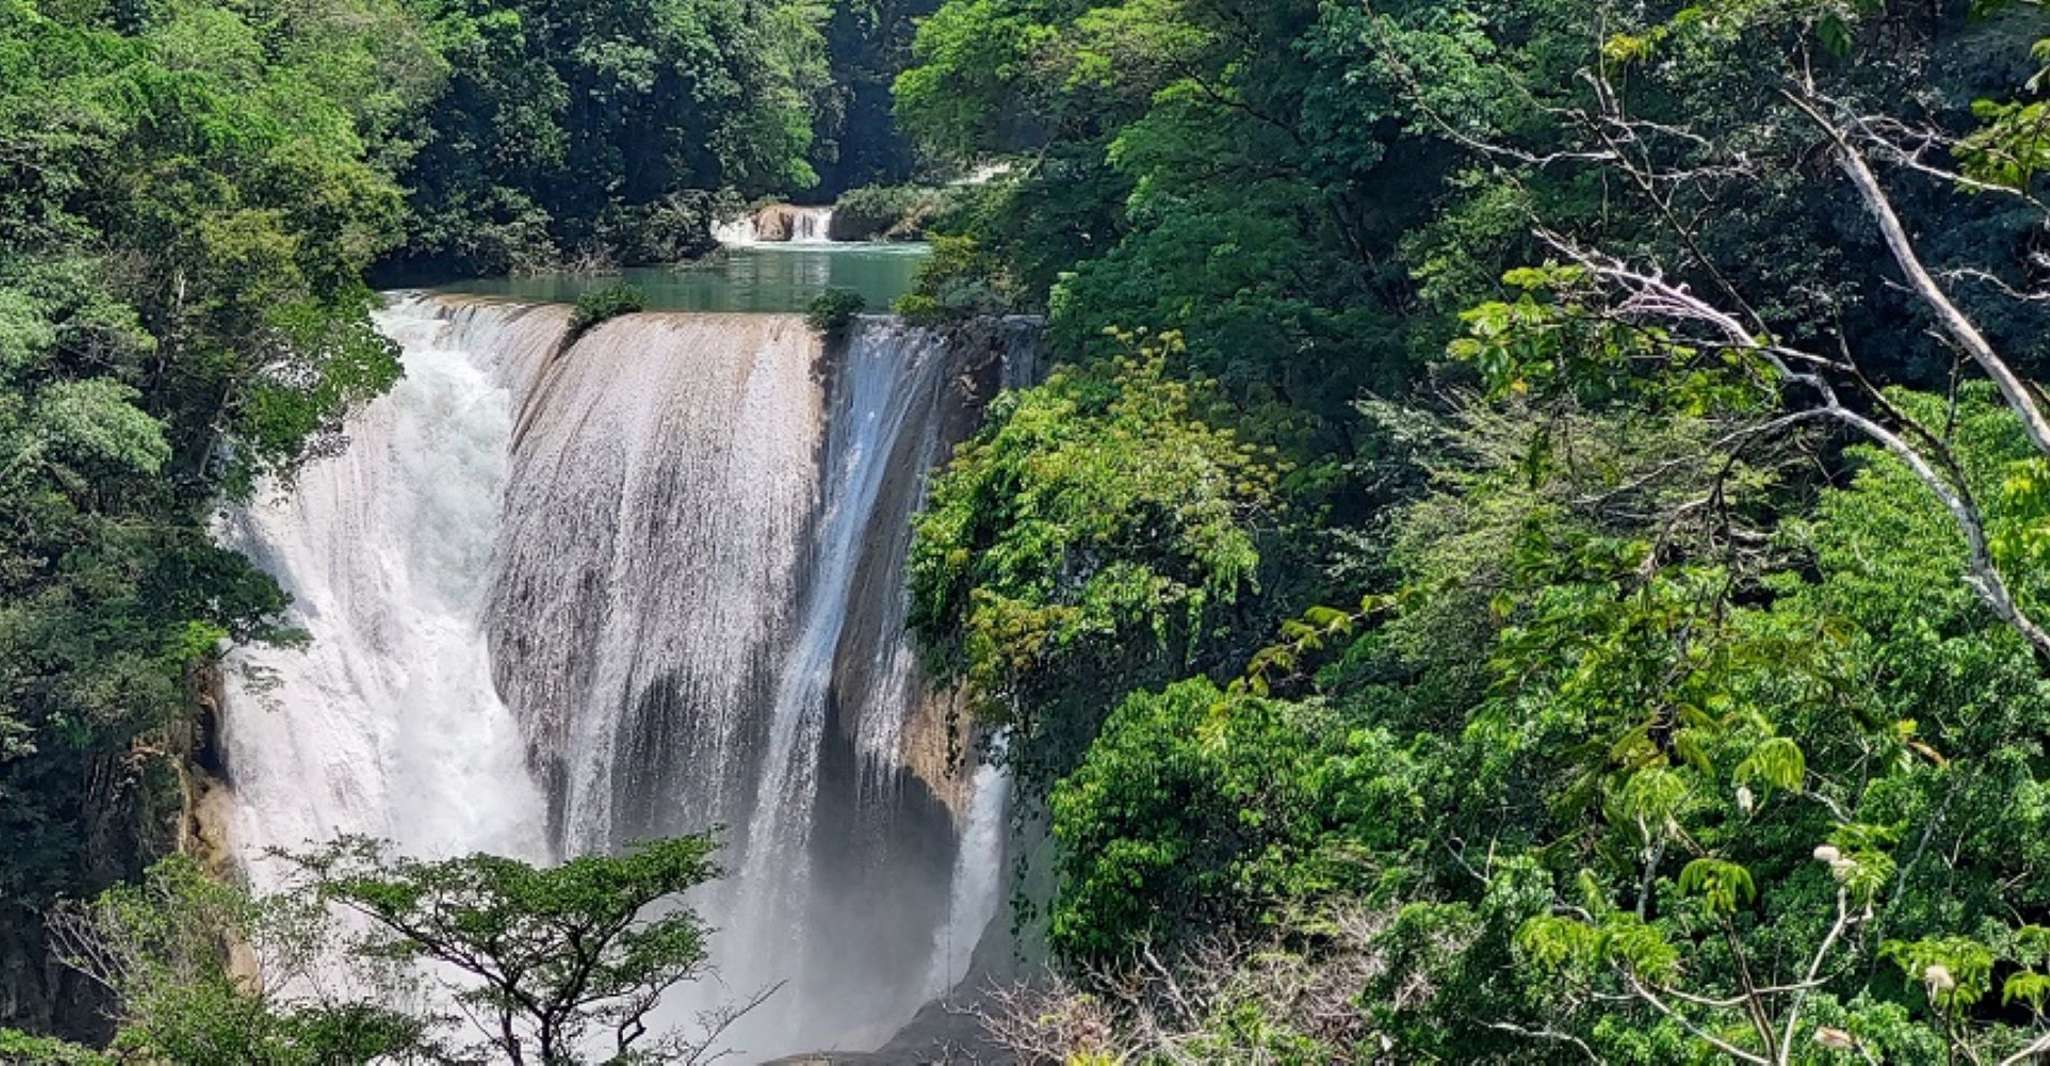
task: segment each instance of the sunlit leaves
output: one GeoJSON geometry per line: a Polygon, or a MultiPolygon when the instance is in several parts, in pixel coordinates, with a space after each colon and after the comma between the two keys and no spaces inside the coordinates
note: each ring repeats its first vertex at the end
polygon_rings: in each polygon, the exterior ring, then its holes
{"type": "Polygon", "coordinates": [[[2050,106],[2040,102],[2024,103],[2006,103],[1983,100],[1975,103],[1973,110],[1983,126],[1959,145],[1957,153],[1966,173],[1977,180],[2016,189],[2027,190],[2037,175],[2050,165],[2050,138],[2045,137],[2045,127],[2050,124],[2050,106]]]}
{"type": "Polygon", "coordinates": [[[1546,915],[1528,920],[1517,933],[1516,947],[1539,966],[1549,969],[1563,969],[1570,965],[1589,966],[1599,957],[1600,936],[1594,926],[1586,922],[1555,915],[1546,915]]]}
{"type": "Polygon", "coordinates": [[[1806,761],[1797,743],[1786,737],[1773,737],[1758,745],[1734,770],[1732,778],[1740,784],[1759,782],[1790,792],[1800,792],[1806,771],[1806,761]]]}
{"type": "Polygon", "coordinates": [[[2000,1000],[2003,1006],[2018,1002],[2025,1003],[2033,1012],[2042,1013],[2046,1000],[2050,1000],[2050,976],[2033,970],[2022,970],[2009,975],[2003,983],[2000,1000]]]}
{"type": "Polygon", "coordinates": [[[946,4],[920,24],[914,46],[915,64],[898,77],[894,89],[898,119],[926,145],[969,159],[1001,125],[1007,110],[1037,100],[1036,87],[1027,84],[1043,52],[1059,34],[1051,23],[1064,6],[1052,3],[1023,3],[1012,0],[973,0],[946,4]]]}
{"type": "Polygon", "coordinates": [[[1301,672],[1311,658],[1353,636],[1364,620],[1395,605],[1398,596],[1369,594],[1362,599],[1357,614],[1322,605],[1309,608],[1301,618],[1282,623],[1280,642],[1261,648],[1251,656],[1242,675],[1231,682],[1231,691],[1264,696],[1269,694],[1276,680],[1301,672]]]}
{"type": "Polygon", "coordinates": [[[1678,951],[1658,929],[1628,914],[1614,914],[1598,924],[1559,915],[1542,915],[1525,921],[1515,933],[1515,948],[1538,966],[1547,970],[1587,970],[1599,965],[1612,965],[1651,982],[1663,982],[1676,974],[1680,963],[1678,951]]]}
{"type": "Polygon", "coordinates": [[[1726,916],[1733,913],[1741,905],[1756,900],[1757,891],[1750,872],[1741,865],[1710,857],[1703,857],[1692,860],[1684,867],[1676,885],[1682,893],[1700,896],[1712,911],[1726,916]]]}
{"type": "Polygon", "coordinates": [[[134,405],[140,394],[134,388],[102,377],[84,380],[55,382],[40,392],[36,404],[37,419],[49,445],[48,460],[58,462],[80,459],[119,463],[144,474],[155,473],[171,455],[159,423],[134,405]]]}
{"type": "Polygon", "coordinates": [[[1159,656],[1183,654],[1204,640],[1215,616],[1255,587],[1259,560],[1256,520],[1273,509],[1277,466],[1269,453],[1202,419],[1213,389],[1170,378],[1163,365],[1179,348],[1178,336],[1131,342],[1135,351],[1106,371],[1058,370],[1044,385],[999,400],[983,433],[960,448],[951,466],[935,483],[930,506],[918,520],[911,562],[912,623],[926,639],[942,675],[966,680],[990,713],[1003,715],[1010,696],[1025,691],[1066,691],[1098,710],[1121,694],[1118,676],[1080,667],[1096,647],[1118,646],[1115,670],[1135,670],[1159,656]]]}
{"type": "Polygon", "coordinates": [[[1930,938],[1910,942],[1890,941],[1881,946],[1880,953],[1895,962],[1910,981],[1920,984],[1930,1004],[1947,1013],[1961,1013],[1979,1002],[1990,991],[1995,954],[1989,947],[1971,938],[1951,936],[1930,938]]]}
{"type": "Polygon", "coordinates": [[[1514,300],[1482,302],[1461,314],[1466,333],[1448,344],[1450,357],[1473,364],[1497,396],[1573,397],[1592,403],[1630,402],[1689,416],[1755,410],[1772,397],[1757,369],[1758,353],[1734,349],[1703,349],[1655,325],[1630,322],[1608,313],[1583,268],[1551,264],[1508,271],[1503,283],[1521,292],[1514,300]]]}
{"type": "Polygon", "coordinates": [[[1637,770],[1625,782],[1618,799],[1618,809],[1621,816],[1644,827],[1647,836],[1662,836],[1677,828],[1677,818],[1688,800],[1688,787],[1680,775],[1666,768],[1654,766],[1637,770]]]}

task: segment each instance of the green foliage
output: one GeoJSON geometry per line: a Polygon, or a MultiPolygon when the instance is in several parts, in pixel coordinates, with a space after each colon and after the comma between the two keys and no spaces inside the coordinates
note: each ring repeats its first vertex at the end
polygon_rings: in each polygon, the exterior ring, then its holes
{"type": "Polygon", "coordinates": [[[1465,332],[1447,347],[1452,358],[1472,363],[1497,397],[1536,394],[1542,397],[1569,390],[1581,403],[1597,404],[1629,402],[1642,409],[1674,409],[1691,415],[1756,409],[1775,398],[1759,352],[1737,349],[1705,350],[1679,342],[1661,328],[1631,323],[1601,312],[1600,297],[1584,267],[1550,265],[1509,270],[1503,283],[1521,291],[1513,302],[1487,301],[1460,313],[1465,332]],[[1665,366],[1664,374],[1647,375],[1642,368],[1653,362],[1665,366]]]}
{"type": "Polygon", "coordinates": [[[1580,970],[1583,975],[1592,974],[1597,966],[1613,966],[1640,979],[1661,982],[1676,976],[1681,956],[1660,930],[1627,913],[1612,913],[1599,925],[1576,919],[1550,915],[1531,918],[1517,931],[1515,942],[1517,950],[1544,971],[1580,970]]]}
{"type": "Polygon", "coordinates": [[[835,201],[830,227],[832,239],[840,241],[876,240],[909,241],[923,238],[928,223],[952,210],[954,197],[951,190],[938,187],[907,185],[888,186],[874,185],[849,190],[835,201]]]}
{"type": "Polygon", "coordinates": [[[285,595],[245,560],[214,545],[209,523],[219,502],[339,447],[344,417],[397,378],[397,349],[373,330],[362,274],[396,239],[403,197],[365,138],[392,133],[422,52],[397,6],[339,1],[317,10],[266,5],[0,5],[0,224],[0,572],[0,854],[0,934],[14,979],[3,1015],[39,1027],[60,1001],[90,1011],[94,993],[17,954],[38,952],[41,910],[60,895],[88,895],[114,880],[134,877],[177,839],[181,737],[222,641],[275,637],[285,595]]]}
{"type": "Polygon", "coordinates": [[[52,1038],[31,1036],[12,1029],[0,1029],[0,1060],[30,1066],[111,1066],[114,1060],[91,1049],[52,1038]]]}
{"type": "Polygon", "coordinates": [[[822,29],[828,7],[816,0],[637,0],[627,3],[473,3],[468,0],[431,0],[416,9],[447,70],[435,92],[418,104],[398,178],[408,192],[407,246],[390,273],[495,273],[546,268],[566,258],[643,262],[700,254],[712,247],[710,201],[679,194],[728,190],[747,198],[812,186],[818,177],[805,159],[813,143],[812,109],[829,88],[822,29]]]}
{"type": "Polygon", "coordinates": [[[963,3],[945,3],[918,27],[913,50],[915,64],[897,78],[894,90],[898,117],[919,142],[959,156],[972,156],[1002,129],[1002,103],[1023,104],[1024,83],[1034,72],[1035,51],[1056,34],[1048,19],[1081,9],[1084,5],[1053,0],[973,0],[963,3]]]}
{"type": "Polygon", "coordinates": [[[1990,988],[1995,957],[1991,949],[1971,939],[1953,936],[1906,942],[1890,941],[1881,946],[1881,954],[1897,963],[1911,981],[1920,981],[1931,1005],[1946,1013],[1963,1014],[1985,997],[1990,988]]]}
{"type": "Polygon", "coordinates": [[[1708,857],[1702,857],[1689,862],[1682,870],[1675,887],[1683,894],[1701,896],[1712,911],[1730,915],[1741,905],[1756,900],[1757,890],[1749,872],[1740,865],[1708,857]]]}
{"type": "Polygon", "coordinates": [[[1396,863],[1427,816],[1414,765],[1390,737],[1370,730],[1346,730],[1326,708],[1228,696],[1208,681],[1192,679],[1155,693],[1134,693],[1112,714],[1081,767],[1062,781],[1050,797],[1061,887],[1052,918],[1050,943],[1065,959],[1087,963],[1116,962],[1137,943],[1167,943],[1213,929],[1275,918],[1289,902],[1371,882],[1395,884],[1399,870],[1361,866],[1358,856],[1371,850],[1379,864],[1396,863]]]}
{"type": "Polygon", "coordinates": [[[853,322],[865,309],[866,301],[860,294],[851,290],[830,289],[816,297],[807,309],[806,320],[809,327],[815,332],[830,336],[844,335],[853,322]]]}
{"type": "Polygon", "coordinates": [[[929,324],[981,314],[1001,313],[1009,308],[1008,283],[997,273],[996,260],[981,249],[972,237],[940,236],[933,239],[931,253],[919,266],[912,291],[899,298],[894,311],[915,322],[929,324]]]}
{"type": "Polygon", "coordinates": [[[937,9],[940,0],[843,0],[832,5],[826,26],[826,46],[832,89],[815,107],[812,161],[820,176],[820,192],[827,196],[845,196],[849,190],[899,184],[927,168],[892,118],[891,83],[908,62],[917,23],[937,9]]]}
{"type": "Polygon", "coordinates": [[[314,900],[298,896],[254,897],[210,878],[190,858],[174,857],[154,865],[139,883],[114,887],[89,904],[72,904],[55,916],[66,963],[107,984],[117,1001],[115,1051],[125,1059],[182,1064],[229,1062],[282,1066],[420,1060],[436,1051],[427,1022],[376,1004],[379,998],[416,993],[408,976],[387,967],[358,967],[361,1001],[325,993],[318,987],[280,992],[287,978],[303,976],[340,944],[345,933],[314,900]],[[229,944],[278,983],[248,981],[230,962],[229,944]]]}
{"type": "MultiPolygon", "coordinates": [[[[581,858],[547,869],[485,854],[431,862],[392,856],[382,843],[347,837],[310,853],[273,855],[293,871],[287,890],[258,897],[211,878],[187,857],[174,857],[152,866],[140,883],[111,888],[89,904],[69,904],[52,916],[67,963],[106,985],[116,997],[114,1052],[124,1061],[271,1066],[470,1061],[486,1058],[571,1064],[596,1051],[593,1029],[611,1034],[608,1062],[692,1062],[712,1034],[651,1031],[647,1016],[664,990],[705,973],[705,925],[689,908],[656,903],[716,876],[708,836],[653,842],[622,856],[581,858]],[[423,961],[466,975],[451,987],[460,1015],[426,1006],[423,961]],[[367,936],[342,918],[349,911],[370,923],[367,936]]],[[[0,1050],[22,1047],[60,1063],[103,1061],[87,1053],[0,1033],[0,1050]]]]}
{"type": "Polygon", "coordinates": [[[578,296],[567,326],[564,343],[569,344],[598,326],[614,318],[643,311],[647,303],[644,293],[634,286],[624,283],[614,283],[586,291],[578,296]]]}
{"type": "MultiPolygon", "coordinates": [[[[1997,347],[2034,371],[2043,325],[2032,246],[2041,204],[2002,192],[2040,185],[2040,12],[1952,7],[1903,21],[1898,5],[1727,0],[1620,9],[1577,0],[1378,3],[952,0],[924,24],[896,93],[899,116],[930,152],[961,161],[1006,156],[1019,164],[935,228],[947,242],[904,311],[1044,310],[1049,347],[1068,370],[999,408],[921,519],[914,620],[946,679],[965,680],[1029,756],[1064,722],[1052,796],[1061,886],[1052,907],[1057,944],[1113,997],[1145,971],[1119,968],[1139,950],[1200,969],[1212,938],[1278,928],[1290,946],[1314,939],[1298,916],[1346,907],[1415,918],[1370,938],[1394,976],[1347,987],[1373,1025],[1316,1054],[1334,1060],[2001,1061],[2037,1040],[2043,969],[2018,931],[2039,917],[2046,693],[2041,665],[1962,578],[1967,551],[1954,520],[1899,460],[1825,435],[1816,389],[1774,364],[1829,377],[1843,401],[1946,453],[1939,476],[1975,501],[2020,605],[2039,611],[2050,543],[2050,474],[2011,418],[1939,339],[1830,157],[1836,148],[1784,91],[1813,84],[1828,117],[1869,116],[1856,134],[1930,269],[1997,347]],[[1216,388],[1204,422],[1280,452],[1259,518],[1257,574],[1201,643],[1161,664],[1125,625],[1082,625],[1075,595],[1096,575],[1159,565],[1177,530],[1083,544],[1047,505],[1047,473],[1083,466],[1072,437],[1019,429],[1084,383],[1119,390],[1120,341],[1107,327],[1182,337],[1161,377],[1216,388]],[[1358,782],[1311,771],[1361,737],[1380,754],[1358,782]],[[1378,784],[1399,841],[1337,811],[1378,784]],[[1920,976],[1933,960],[1956,971],[1932,997],[1920,976]],[[1351,849],[1346,876],[1307,859],[1351,849]],[[1929,168],[1959,165],[1969,197],[1929,168]]],[[[1094,1045],[1144,1045],[1137,1008],[1094,1045]]],[[[1312,1015],[1266,1005],[1259,1024],[1290,1033],[1312,1015]]],[[[1248,988],[1259,967],[1240,959],[1215,982],[1248,988]]],[[[1225,1048],[1228,1018],[1189,1022],[1225,1048]]]]}
{"type": "MultiPolygon", "coordinates": [[[[1764,957],[1809,959],[1837,920],[1854,931],[1831,950],[1899,965],[1840,967],[1808,1005],[1812,1023],[1910,1059],[1947,1044],[1947,1016],[1989,1022],[1996,986],[2016,1004],[2040,993],[2044,937],[2010,925],[2018,877],[2043,847],[2035,733],[2050,707],[2027,648],[1956,583],[1954,530],[1894,459],[1872,452],[1848,487],[1823,493],[1781,532],[1793,552],[1742,580],[1758,592],[1745,603],[1722,598],[1736,573],[1691,573],[1668,555],[1693,542],[1687,523],[1662,527],[1663,547],[1631,534],[1626,514],[1667,514],[1729,461],[1699,443],[1715,431],[1653,419],[1551,424],[1545,462],[1530,465],[1530,421],[1475,411],[1455,426],[1436,495],[1411,506],[1397,522],[1393,560],[1409,586],[1343,627],[1331,611],[1303,621],[1343,650],[1309,677],[1319,699],[1275,702],[1193,681],[1127,700],[1052,798],[1063,880],[1054,910],[1057,943],[1078,958],[1114,962],[1135,945],[1199,941],[1181,920],[1212,930],[1280,921],[1302,900],[1349,899],[1469,908],[1480,917],[1427,971],[1468,984],[1418,1017],[1377,1005],[1384,1029],[1417,1046],[1475,1054],[1502,1038],[1473,1019],[1522,1016],[1528,1029],[1567,1024],[1601,1053],[1638,1061],[1699,1053],[1699,1038],[1634,998],[1632,980],[1656,995],[1727,996],[1764,957]],[[1332,768],[1360,742],[1376,753],[1348,775],[1332,768]],[[1624,998],[1595,1009],[1568,991],[1577,986],[1624,998]],[[1470,664],[1483,647],[1478,683],[1447,684],[1470,664]]],[[[2012,420],[1984,390],[1966,390],[1953,417],[1971,469],[1996,478],[2007,455],[2027,454],[2012,420]]],[[[1725,521],[1773,515],[1774,481],[1745,476],[1725,481],[1725,521]]],[[[1712,1033],[1742,1016],[1688,1007],[1712,1033]]],[[[2017,1050],[2021,1034],[1995,1026],[1983,1046],[2017,1050]]],[[[1936,398],[1897,395],[1912,410],[1936,398]]]]}
{"type": "Polygon", "coordinates": [[[1014,728],[1013,754],[1025,765],[1067,761],[1075,736],[1087,737],[1114,696],[1203,657],[1238,599],[1258,587],[1260,525],[1273,514],[1277,469],[1269,453],[1203,421],[1213,399],[1209,386],[1171,380],[1164,367],[1180,350],[1178,336],[1123,339],[1131,355],[1100,371],[1060,369],[1041,387],[999,399],[984,428],[934,482],[927,510],[917,519],[910,563],[911,625],[924,639],[936,676],[965,684],[985,720],[1014,728]]]}
{"type": "Polygon", "coordinates": [[[366,959],[406,963],[426,961],[451,967],[475,980],[455,996],[468,1009],[482,1039],[469,1053],[552,1063],[580,1061],[587,1043],[605,1038],[613,1047],[606,1061],[671,1061],[691,1050],[686,1032],[650,1032],[650,1015],[663,991],[706,973],[708,927],[690,908],[661,902],[717,877],[710,835],[648,842],[617,856],[583,856],[549,868],[484,854],[432,862],[392,855],[382,842],[346,837],[316,851],[277,855],[297,871],[299,898],[340,905],[368,919],[376,930],[352,952],[366,959]]]}

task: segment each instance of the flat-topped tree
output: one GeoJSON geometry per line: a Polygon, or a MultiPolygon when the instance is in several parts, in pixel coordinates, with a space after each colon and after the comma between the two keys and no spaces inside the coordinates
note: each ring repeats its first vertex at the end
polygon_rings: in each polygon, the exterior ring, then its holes
{"type": "Polygon", "coordinates": [[[386,842],[347,836],[313,852],[273,854],[296,869],[297,890],[363,915],[374,929],[350,951],[365,959],[446,964],[473,978],[454,989],[456,1002],[483,1038],[472,1050],[517,1064],[577,1064],[603,1046],[601,1062],[698,1064],[720,1056],[713,1046],[729,1025],[776,990],[765,988],[738,1004],[700,1014],[696,1032],[654,1030],[648,1016],[668,989],[710,974],[706,941],[710,931],[698,914],[669,898],[718,876],[711,834],[648,842],[618,856],[586,856],[547,868],[486,854],[430,861],[394,856],[386,842]]]}

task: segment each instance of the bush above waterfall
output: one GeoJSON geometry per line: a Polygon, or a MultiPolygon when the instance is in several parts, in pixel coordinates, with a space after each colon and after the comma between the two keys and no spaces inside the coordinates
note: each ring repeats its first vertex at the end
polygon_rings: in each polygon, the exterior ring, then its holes
{"type": "Polygon", "coordinates": [[[602,323],[623,315],[641,312],[646,306],[646,298],[641,290],[629,284],[618,282],[592,289],[580,294],[576,301],[565,333],[564,344],[568,346],[602,323]]]}
{"type": "Polygon", "coordinates": [[[976,315],[1001,314],[1014,309],[1015,296],[997,257],[987,252],[973,237],[945,236],[934,239],[931,254],[918,266],[912,290],[899,298],[893,310],[914,322],[929,324],[976,315]]]}
{"type": "Polygon", "coordinates": [[[843,335],[867,305],[865,299],[860,293],[844,289],[829,289],[813,299],[806,313],[807,324],[815,332],[829,336],[843,335]]]}

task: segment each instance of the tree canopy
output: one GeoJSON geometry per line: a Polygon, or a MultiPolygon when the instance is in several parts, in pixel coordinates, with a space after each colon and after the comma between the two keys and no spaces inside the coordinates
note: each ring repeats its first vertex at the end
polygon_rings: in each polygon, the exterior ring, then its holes
{"type": "Polygon", "coordinates": [[[939,480],[913,550],[922,606],[912,621],[940,662],[1002,664],[961,673],[1021,774],[1043,781],[1054,844],[1051,932],[1062,981],[1000,1000],[992,1029],[1029,1061],[1793,1061],[2026,1062],[2048,1050],[2037,816],[2045,774],[2039,548],[2043,209],[2035,134],[2046,22],[2027,5],[1854,3],[1308,2],[952,0],[920,28],[896,109],[929,152],[1016,162],[951,218],[908,310],[932,316],[1036,310],[1063,370],[1003,405],[939,480]],[[1156,387],[1117,379],[1122,333],[1175,334],[1159,373],[1216,400],[1163,412],[1162,439],[1231,439],[1272,451],[1257,507],[1218,509],[1242,584],[1200,629],[1106,625],[1050,641],[1043,626],[975,627],[974,608],[1003,604],[1010,618],[1071,618],[1094,574],[1173,572],[1187,535],[1146,503],[1199,448],[1145,459],[1111,426],[1063,416],[1059,435],[1033,430],[1035,412],[1085,381],[1105,382],[1107,405],[1156,387]],[[1049,480],[1079,456],[1098,464],[1089,524],[1146,531],[1125,541],[1079,541],[1048,521],[1049,480]]]}

